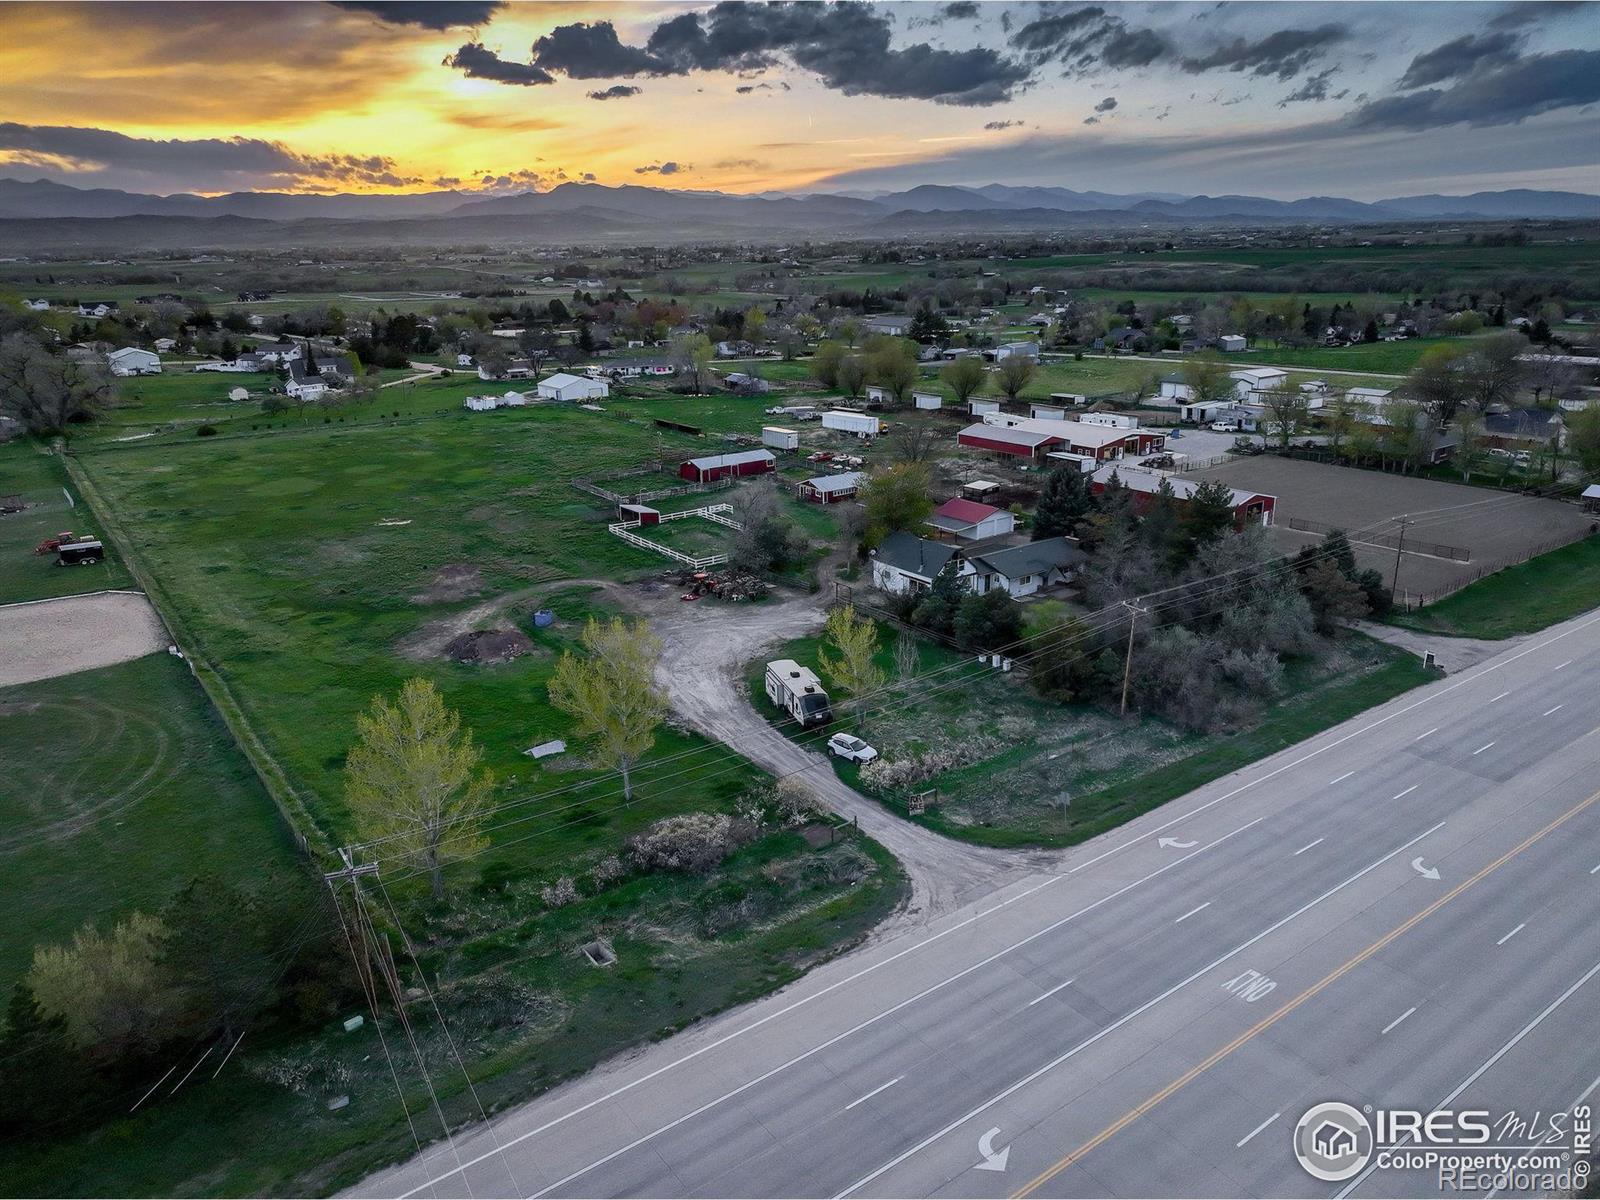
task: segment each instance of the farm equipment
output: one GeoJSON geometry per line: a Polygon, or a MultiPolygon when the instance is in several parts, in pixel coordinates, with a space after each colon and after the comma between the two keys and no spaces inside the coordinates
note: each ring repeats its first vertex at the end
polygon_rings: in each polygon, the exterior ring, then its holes
{"type": "Polygon", "coordinates": [[[104,556],[103,544],[98,539],[87,538],[60,544],[57,549],[57,565],[94,565],[100,562],[104,556]]]}
{"type": "Polygon", "coordinates": [[[27,506],[25,498],[20,495],[9,495],[0,498],[0,516],[11,515],[24,511],[27,506]]]}
{"type": "Polygon", "coordinates": [[[669,576],[683,591],[679,600],[692,601],[708,596],[732,602],[764,598],[767,594],[769,585],[758,576],[743,571],[727,570],[720,573],[701,571],[679,571],[669,576]]]}
{"type": "Polygon", "coordinates": [[[44,540],[35,547],[34,554],[39,555],[52,554],[57,552],[63,544],[71,543],[78,540],[78,535],[70,531],[65,531],[44,540]]]}

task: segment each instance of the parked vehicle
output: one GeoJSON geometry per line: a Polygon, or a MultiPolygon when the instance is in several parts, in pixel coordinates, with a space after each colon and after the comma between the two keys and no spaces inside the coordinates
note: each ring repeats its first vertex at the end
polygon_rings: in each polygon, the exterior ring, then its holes
{"type": "Polygon", "coordinates": [[[815,673],[792,660],[785,659],[768,662],[765,677],[765,688],[768,698],[802,726],[824,724],[832,719],[831,706],[828,696],[815,673]]]}
{"type": "Polygon", "coordinates": [[[834,755],[863,765],[878,758],[878,752],[863,740],[848,734],[840,733],[832,736],[827,743],[830,752],[834,755]]]}
{"type": "Polygon", "coordinates": [[[1213,432],[1224,433],[1239,433],[1240,427],[1236,422],[1230,421],[1217,421],[1212,423],[1209,427],[1213,432]]]}
{"type": "Polygon", "coordinates": [[[103,545],[99,540],[91,539],[62,543],[57,549],[57,565],[93,565],[99,563],[104,557],[103,545]]]}

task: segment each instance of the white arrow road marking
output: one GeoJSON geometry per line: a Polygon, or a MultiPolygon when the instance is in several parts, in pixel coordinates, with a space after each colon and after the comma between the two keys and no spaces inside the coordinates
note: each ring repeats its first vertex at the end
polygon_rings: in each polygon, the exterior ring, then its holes
{"type": "Polygon", "coordinates": [[[1030,1007],[1041,1002],[1060,991],[1071,984],[1074,981],[1070,979],[1051,988],[1034,999],[1028,1002],[1027,1006],[1030,1007]]]}
{"type": "Polygon", "coordinates": [[[1520,923],[1497,941],[1495,945],[1502,946],[1523,929],[1525,928],[1525,923],[1520,923]]]}
{"type": "Polygon", "coordinates": [[[1326,839],[1320,837],[1302,847],[1294,852],[1293,857],[1302,854],[1320,844],[1326,839]]]}
{"type": "Polygon", "coordinates": [[[1236,1143],[1236,1148],[1241,1148],[1268,1127],[1281,1116],[1281,1111],[1273,1114],[1261,1123],[1236,1143]]]}
{"type": "Polygon", "coordinates": [[[903,1075],[890,1080],[845,1106],[845,1111],[848,1111],[881,1093],[901,1081],[903,1075]]]}
{"type": "Polygon", "coordinates": [[[1416,1006],[1412,1006],[1382,1029],[1381,1034],[1386,1034],[1394,1029],[1416,1011],[1416,1006]]]}
{"type": "Polygon", "coordinates": [[[1423,864],[1424,858],[1420,856],[1412,860],[1411,865],[1413,869],[1425,878],[1436,881],[1440,878],[1440,874],[1438,870],[1432,867],[1424,868],[1423,864]]]}
{"type": "Polygon", "coordinates": [[[1192,848],[1198,844],[1196,841],[1181,841],[1175,838],[1169,837],[1162,837],[1158,839],[1158,846],[1165,848],[1170,848],[1187,849],[1192,848]]]}
{"type": "Polygon", "coordinates": [[[983,1161],[975,1165],[974,1169],[998,1172],[1004,1172],[1007,1167],[1010,1148],[1009,1144],[997,1152],[993,1148],[993,1139],[1001,1132],[998,1126],[986,1131],[978,1140],[978,1149],[983,1161]]]}

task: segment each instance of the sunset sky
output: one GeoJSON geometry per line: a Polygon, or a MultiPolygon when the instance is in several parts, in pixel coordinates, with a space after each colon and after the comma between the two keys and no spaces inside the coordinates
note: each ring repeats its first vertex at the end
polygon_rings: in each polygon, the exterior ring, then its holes
{"type": "Polygon", "coordinates": [[[1094,190],[1363,198],[1518,187],[1600,190],[1600,6],[1558,3],[791,4],[512,3],[6,4],[0,59],[0,176],[152,192],[511,190],[582,180],[719,190],[882,190],[929,182],[1043,184],[1094,190]]]}

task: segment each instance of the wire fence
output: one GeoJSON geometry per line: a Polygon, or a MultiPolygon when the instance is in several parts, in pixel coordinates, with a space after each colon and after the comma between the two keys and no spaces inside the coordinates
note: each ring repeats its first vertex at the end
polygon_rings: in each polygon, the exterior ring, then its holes
{"type": "Polygon", "coordinates": [[[1394,606],[1405,611],[1414,611],[1451,595],[1488,576],[1572,544],[1594,535],[1594,529],[1573,531],[1564,536],[1526,548],[1507,558],[1481,563],[1471,572],[1460,576],[1432,592],[1417,592],[1401,589],[1394,594],[1394,606]]]}
{"type": "MultiPolygon", "coordinates": [[[[1471,561],[1471,551],[1467,548],[1445,544],[1427,542],[1401,534],[1363,533],[1358,540],[1363,544],[1398,550],[1466,563],[1471,561]]],[[[1342,527],[1303,518],[1290,517],[1282,519],[1281,524],[1298,531],[1326,535],[1337,531],[1342,527]]]]}

